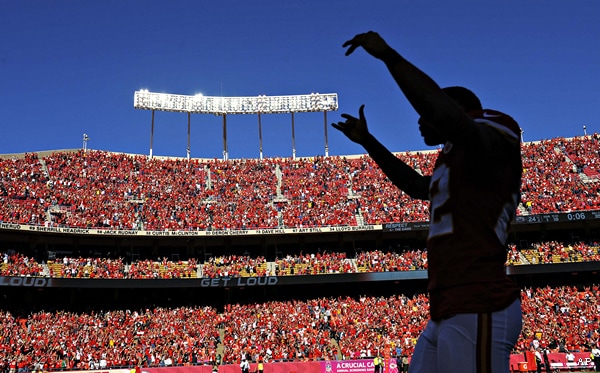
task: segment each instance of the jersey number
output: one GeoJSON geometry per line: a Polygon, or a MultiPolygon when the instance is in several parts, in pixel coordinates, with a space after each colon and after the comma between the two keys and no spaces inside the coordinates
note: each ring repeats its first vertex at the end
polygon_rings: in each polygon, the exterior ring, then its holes
{"type": "Polygon", "coordinates": [[[447,210],[446,204],[450,198],[449,183],[450,171],[446,165],[442,164],[435,171],[432,176],[431,185],[431,212],[429,234],[429,238],[453,232],[453,221],[451,212],[447,210]]]}

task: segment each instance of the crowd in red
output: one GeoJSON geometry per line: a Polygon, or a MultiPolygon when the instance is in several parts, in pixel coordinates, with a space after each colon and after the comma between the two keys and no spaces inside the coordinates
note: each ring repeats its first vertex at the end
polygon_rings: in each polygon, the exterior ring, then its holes
{"type": "Polygon", "coordinates": [[[523,313],[525,315],[522,333],[516,348],[520,351],[530,350],[533,345],[549,349],[553,352],[578,351],[589,351],[593,347],[600,347],[600,300],[598,284],[582,289],[577,289],[573,287],[562,287],[554,288],[550,287],[527,289],[522,293],[523,313]]]}
{"type": "MultiPolygon", "coordinates": [[[[399,252],[376,250],[358,252],[355,258],[348,258],[345,252],[323,252],[308,254],[287,255],[269,263],[264,256],[254,258],[247,255],[232,255],[212,257],[202,263],[196,258],[174,261],[163,258],[158,260],[142,259],[126,264],[122,258],[75,258],[67,257],[57,260],[50,260],[43,264],[35,261],[35,259],[16,252],[1,252],[0,275],[5,276],[51,277],[60,278],[100,278],[131,279],[244,277],[330,274],[335,273],[382,272],[420,270],[427,270],[427,251],[418,249],[399,252]]],[[[589,243],[579,242],[571,244],[555,241],[537,242],[517,250],[517,246],[511,243],[507,257],[507,265],[524,265],[528,264],[600,261],[600,243],[594,242],[589,243]]]]}
{"type": "MultiPolygon", "coordinates": [[[[369,157],[321,157],[298,159],[231,160],[163,159],[95,151],[57,152],[47,156],[27,154],[23,157],[0,158],[0,222],[22,224],[117,229],[176,230],[241,229],[373,224],[429,220],[428,204],[409,198],[392,185],[369,157]]],[[[329,359],[373,356],[378,350],[391,347],[409,355],[427,319],[428,303],[425,294],[413,296],[334,298],[229,306],[221,313],[210,307],[190,307],[80,313],[42,311],[20,316],[0,310],[0,372],[14,362],[19,368],[86,369],[136,365],[155,366],[196,364],[216,361],[237,362],[244,352],[256,359],[329,359]],[[220,346],[224,356],[216,354],[220,346]]],[[[294,254],[268,263],[264,257],[232,256],[214,257],[207,261],[142,260],[125,263],[123,259],[93,258],[67,258],[42,264],[21,253],[3,253],[0,275],[93,278],[133,278],[138,279],[286,275],[417,270],[427,268],[426,252],[418,249],[399,253],[371,250],[349,259],[345,253],[294,254]]],[[[531,214],[599,209],[599,135],[568,139],[554,139],[522,145],[524,166],[521,214],[531,214]]],[[[516,351],[528,351],[534,343],[556,350],[583,351],[599,343],[600,309],[597,286],[581,289],[569,287],[524,289],[522,296],[525,321],[516,351]]],[[[507,259],[511,265],[600,260],[598,243],[565,245],[559,242],[543,242],[524,247],[511,246],[507,259]]],[[[431,173],[437,151],[397,154],[422,173],[431,173]]]]}
{"type": "Polygon", "coordinates": [[[590,210],[596,210],[600,208],[600,199],[598,198],[600,190],[600,179],[596,176],[586,175],[582,170],[596,167],[600,158],[598,151],[600,143],[600,136],[596,134],[592,136],[577,137],[569,140],[560,138],[522,145],[523,165],[524,169],[522,191],[522,205],[528,213],[535,214],[551,212],[564,212],[590,210]]]}
{"type": "Polygon", "coordinates": [[[306,302],[282,302],[274,301],[262,304],[240,305],[228,305],[224,317],[223,360],[227,362],[236,362],[242,354],[248,354],[256,360],[260,357],[266,360],[336,359],[337,349],[331,341],[329,319],[314,312],[313,305],[322,302],[326,303],[330,300],[316,300],[306,302]]]}
{"type": "Polygon", "coordinates": [[[212,257],[202,265],[202,277],[214,278],[219,277],[235,277],[258,276],[265,276],[270,275],[267,268],[267,262],[264,257],[252,258],[248,256],[238,255],[230,255],[226,256],[212,257]]]}
{"type": "Polygon", "coordinates": [[[47,174],[43,171],[41,162],[36,154],[25,154],[24,157],[0,158],[0,222],[23,223],[42,225],[48,220],[45,213],[53,202],[52,196],[48,188],[49,179],[47,174]]]}
{"type": "Polygon", "coordinates": [[[0,311],[1,338],[0,343],[0,365],[15,363],[20,369],[26,366],[27,370],[79,370],[104,369],[108,367],[181,365],[214,360],[219,339],[219,324],[222,316],[210,307],[167,308],[148,309],[136,311],[124,310],[83,313],[41,311],[22,316],[15,316],[6,311],[0,311]]]}
{"type": "Polygon", "coordinates": [[[381,272],[398,271],[421,270],[427,269],[427,252],[424,250],[414,250],[401,253],[391,252],[384,252],[380,250],[375,251],[361,252],[356,259],[356,265],[360,272],[381,272]]]}
{"type": "Polygon", "coordinates": [[[358,205],[355,199],[349,197],[350,178],[348,171],[348,160],[343,157],[318,157],[311,159],[283,159],[278,163],[282,174],[281,181],[281,190],[284,197],[282,202],[277,204],[281,210],[284,225],[288,227],[313,227],[357,225],[356,216],[358,205]]]}
{"type": "Polygon", "coordinates": [[[573,245],[555,241],[542,242],[534,243],[527,247],[517,250],[515,245],[511,245],[508,261],[509,265],[528,264],[538,264],[561,263],[589,261],[600,261],[600,244],[595,242],[590,244],[582,242],[577,242],[573,245]]]}
{"type": "Polygon", "coordinates": [[[64,257],[62,261],[53,262],[48,260],[48,273],[49,277],[62,278],[111,278],[118,279],[126,277],[125,266],[122,259],[98,258],[76,258],[64,257]]]}
{"type": "Polygon", "coordinates": [[[584,141],[569,142],[565,141],[560,144],[563,150],[576,167],[578,172],[582,172],[586,175],[593,178],[598,178],[600,175],[600,165],[598,156],[600,147],[598,136],[593,136],[589,138],[586,137],[584,141]]]}
{"type": "Polygon", "coordinates": [[[358,270],[351,260],[348,260],[345,253],[325,253],[289,255],[276,261],[276,275],[280,276],[291,275],[321,274],[342,273],[356,273],[358,270]]]}
{"type": "MultiPolygon", "coordinates": [[[[350,157],[279,158],[228,160],[173,159],[81,150],[74,152],[59,151],[44,157],[36,154],[0,159],[0,221],[10,223],[96,228],[164,230],[248,229],[292,227],[314,227],[418,221],[427,221],[429,215],[427,203],[411,199],[394,187],[368,156],[350,157]]],[[[569,139],[559,138],[522,144],[524,168],[521,214],[600,209],[600,181],[598,174],[600,134],[569,139]]],[[[398,153],[398,156],[421,172],[430,174],[438,151],[398,153]]]]}
{"type": "MultiPolygon", "coordinates": [[[[392,354],[411,354],[417,339],[428,318],[428,301],[424,293],[412,296],[322,298],[305,301],[274,301],[247,305],[229,304],[221,313],[210,307],[183,307],[77,313],[62,311],[41,311],[23,315],[14,315],[7,311],[0,311],[0,364],[17,363],[19,367],[53,369],[102,369],[111,367],[210,364],[218,360],[224,363],[239,363],[242,355],[267,361],[282,360],[348,359],[374,356],[385,349],[391,349],[392,354]]],[[[555,351],[588,351],[600,342],[600,303],[598,285],[584,288],[562,287],[528,288],[522,291],[524,319],[523,330],[514,352],[529,351],[534,344],[555,351]]]]}
{"type": "MultiPolygon", "coordinates": [[[[391,222],[427,221],[429,217],[428,202],[420,200],[412,199],[393,185],[370,157],[365,156],[351,160],[352,168],[351,167],[352,184],[355,195],[360,196],[359,201],[361,207],[360,212],[365,224],[380,224],[391,222]]],[[[429,152],[403,153],[396,155],[401,159],[415,168],[425,174],[431,174],[438,152],[429,152]]]]}
{"type": "Polygon", "coordinates": [[[198,265],[195,258],[184,261],[171,261],[164,258],[160,260],[138,260],[126,265],[122,258],[113,259],[109,258],[81,258],[65,257],[61,260],[48,260],[46,264],[37,263],[34,259],[19,253],[12,251],[10,252],[0,252],[2,259],[0,263],[0,276],[50,277],[55,278],[87,278],[92,279],[97,278],[120,279],[157,279],[194,278],[198,277],[198,265]]]}
{"type": "Polygon", "coordinates": [[[0,263],[0,276],[15,276],[38,277],[44,276],[44,266],[38,263],[32,258],[17,252],[7,253],[9,252],[0,252],[0,258],[3,260],[0,263]]]}

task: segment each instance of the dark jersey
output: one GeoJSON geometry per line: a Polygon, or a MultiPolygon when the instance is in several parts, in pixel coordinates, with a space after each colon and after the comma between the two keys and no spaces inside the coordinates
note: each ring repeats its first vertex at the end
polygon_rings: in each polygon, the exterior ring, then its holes
{"type": "Polygon", "coordinates": [[[427,242],[428,252],[428,269],[431,319],[435,320],[461,313],[493,312],[504,308],[520,296],[519,288],[507,277],[505,266],[507,251],[506,243],[509,227],[519,201],[522,167],[520,152],[520,129],[513,119],[499,112],[485,110],[470,114],[478,125],[486,126],[482,132],[494,136],[500,146],[489,149],[476,146],[468,139],[446,143],[438,156],[430,185],[430,228],[427,242]]]}

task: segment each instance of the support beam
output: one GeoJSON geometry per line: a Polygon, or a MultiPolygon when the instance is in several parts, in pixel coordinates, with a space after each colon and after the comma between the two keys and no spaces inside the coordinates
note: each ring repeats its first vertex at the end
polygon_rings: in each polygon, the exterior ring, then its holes
{"type": "Polygon", "coordinates": [[[152,158],[153,156],[153,146],[154,128],[155,114],[155,110],[152,110],[151,121],[151,125],[150,144],[150,150],[149,157],[152,158]]]}
{"type": "Polygon", "coordinates": [[[227,114],[223,113],[222,115],[223,121],[223,160],[228,160],[228,156],[227,137],[227,124],[226,122],[227,114]]]}
{"type": "Polygon", "coordinates": [[[325,156],[327,157],[329,156],[328,137],[328,130],[327,115],[327,111],[324,111],[324,132],[325,150],[325,156]]]}
{"type": "Polygon", "coordinates": [[[262,161],[263,158],[263,149],[262,130],[261,118],[261,114],[260,112],[256,115],[258,115],[258,123],[259,141],[259,156],[262,161]]]}
{"type": "Polygon", "coordinates": [[[292,159],[296,159],[296,155],[295,136],[295,123],[294,118],[295,120],[294,113],[293,111],[291,114],[291,121],[292,147],[292,159]]]}
{"type": "Polygon", "coordinates": [[[188,113],[188,120],[187,125],[188,123],[187,130],[187,147],[186,152],[188,162],[189,161],[191,156],[190,137],[191,129],[190,131],[191,123],[191,113],[188,113]]]}

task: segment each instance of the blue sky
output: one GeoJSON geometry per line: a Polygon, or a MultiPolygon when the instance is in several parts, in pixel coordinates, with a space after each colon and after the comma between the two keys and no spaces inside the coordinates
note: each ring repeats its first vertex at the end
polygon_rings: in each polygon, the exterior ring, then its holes
{"type": "MultiPolygon", "coordinates": [[[[464,84],[479,95],[485,107],[503,111],[513,116],[523,128],[525,141],[582,135],[584,124],[589,134],[600,130],[600,0],[514,0],[492,1],[402,0],[338,1],[316,0],[213,1],[99,0],[2,0],[0,4],[0,154],[80,148],[84,132],[90,137],[88,148],[149,155],[151,112],[133,109],[133,96],[136,89],[188,95],[225,96],[287,95],[315,93],[338,93],[340,111],[328,113],[328,122],[338,121],[341,113],[356,113],[362,103],[372,132],[392,151],[426,150],[418,131],[417,118],[382,64],[361,50],[346,58],[341,44],[356,34],[370,30],[378,31],[394,48],[444,86],[464,84]]],[[[187,144],[187,114],[156,112],[153,155],[185,156],[187,144]]],[[[191,115],[191,156],[197,158],[222,158],[222,118],[213,115],[191,115]]],[[[256,115],[227,116],[229,158],[259,157],[258,121],[256,115]]],[[[309,113],[295,115],[296,156],[324,155],[323,114],[309,113]]],[[[291,115],[262,115],[264,157],[292,155],[291,115]]],[[[328,126],[329,155],[364,154],[362,149],[328,126]]]]}

